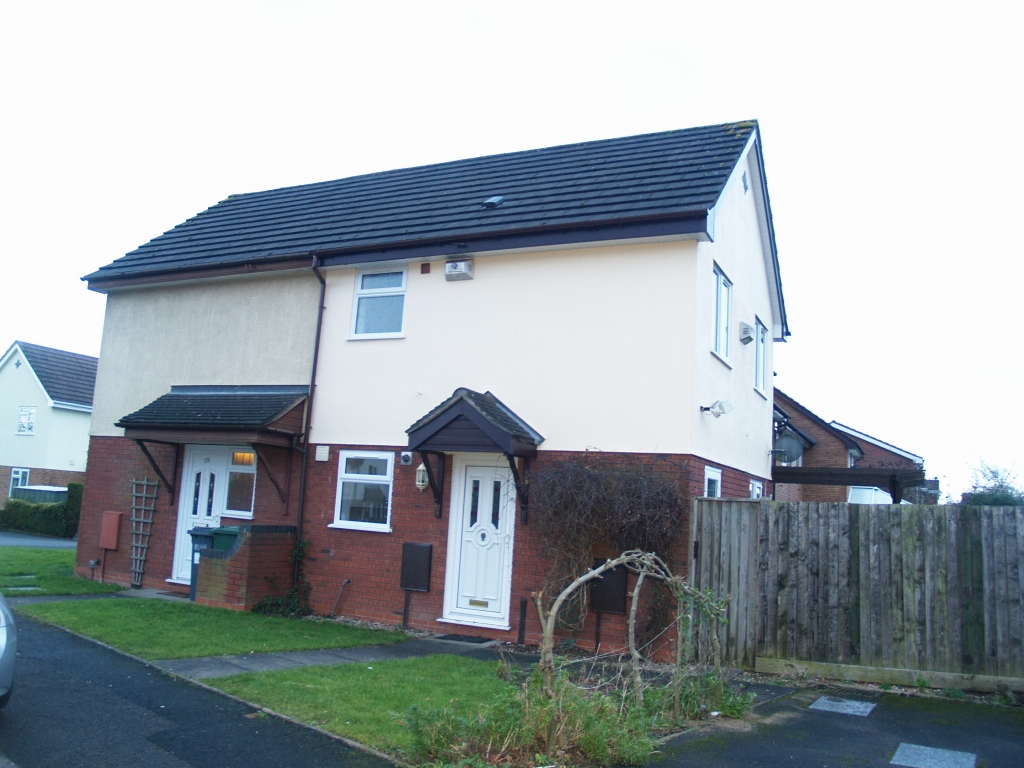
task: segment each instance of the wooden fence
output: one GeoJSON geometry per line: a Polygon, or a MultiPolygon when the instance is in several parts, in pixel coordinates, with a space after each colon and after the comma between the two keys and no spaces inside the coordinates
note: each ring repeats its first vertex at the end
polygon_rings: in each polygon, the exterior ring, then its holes
{"type": "Polygon", "coordinates": [[[819,503],[697,499],[693,504],[691,577],[695,586],[733,596],[720,637],[724,657],[734,664],[752,668],[757,657],[977,675],[1024,678],[1024,508],[819,503]]]}

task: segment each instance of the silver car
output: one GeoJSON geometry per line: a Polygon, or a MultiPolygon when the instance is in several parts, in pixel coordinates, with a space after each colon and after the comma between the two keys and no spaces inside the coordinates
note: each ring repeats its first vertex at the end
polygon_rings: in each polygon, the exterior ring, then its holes
{"type": "Polygon", "coordinates": [[[1,593],[0,595],[0,709],[3,709],[10,699],[12,691],[16,656],[17,652],[17,630],[14,617],[1,593]]]}

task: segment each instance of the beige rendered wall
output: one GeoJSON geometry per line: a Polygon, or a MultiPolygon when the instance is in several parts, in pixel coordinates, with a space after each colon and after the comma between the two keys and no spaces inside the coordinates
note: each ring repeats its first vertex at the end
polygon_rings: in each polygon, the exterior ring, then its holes
{"type": "Polygon", "coordinates": [[[701,242],[697,248],[697,289],[693,300],[696,310],[696,343],[693,348],[693,367],[697,408],[710,405],[717,400],[730,401],[734,407],[733,411],[719,418],[697,411],[691,435],[692,452],[707,459],[739,468],[763,477],[771,477],[770,453],[772,432],[772,314],[768,283],[775,276],[767,275],[753,190],[744,191],[742,177],[745,170],[750,188],[757,177],[744,159],[737,167],[718,204],[713,243],[701,242]],[[728,365],[712,353],[714,333],[715,262],[733,283],[730,334],[730,355],[728,365]],[[756,328],[756,318],[768,328],[766,388],[763,394],[754,389],[756,341],[743,346],[739,341],[739,326],[742,321],[756,328]]]}
{"type": "Polygon", "coordinates": [[[170,385],[292,385],[309,383],[320,284],[310,271],[265,274],[185,284],[179,283],[113,291],[108,295],[97,378],[91,433],[100,437],[124,434],[114,423],[169,391],[170,385]]]}

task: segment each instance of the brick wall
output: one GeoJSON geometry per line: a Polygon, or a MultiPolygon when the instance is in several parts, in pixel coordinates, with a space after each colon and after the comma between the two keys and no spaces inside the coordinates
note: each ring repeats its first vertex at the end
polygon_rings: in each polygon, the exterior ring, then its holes
{"type": "Polygon", "coordinates": [[[201,555],[196,584],[196,602],[200,604],[247,611],[266,596],[282,596],[292,584],[292,567],[290,559],[295,543],[296,527],[281,525],[258,525],[242,524],[234,547],[227,551],[206,551],[201,555]]]}
{"type": "MultiPolygon", "coordinates": [[[[775,402],[789,414],[792,424],[815,439],[816,444],[804,452],[801,467],[818,467],[847,468],[849,464],[849,445],[821,420],[813,418],[806,413],[804,407],[778,390],[775,390],[775,402]]],[[[777,487],[775,495],[776,500],[826,502],[846,502],[848,498],[848,486],[806,485],[785,484],[777,487]]]]}
{"type": "MultiPolygon", "coordinates": [[[[86,472],[80,472],[40,468],[24,467],[19,464],[18,468],[26,468],[30,469],[29,480],[29,485],[47,485],[65,487],[70,482],[84,482],[86,472]]],[[[5,502],[9,494],[13,466],[0,466],[0,507],[5,502]]]]}

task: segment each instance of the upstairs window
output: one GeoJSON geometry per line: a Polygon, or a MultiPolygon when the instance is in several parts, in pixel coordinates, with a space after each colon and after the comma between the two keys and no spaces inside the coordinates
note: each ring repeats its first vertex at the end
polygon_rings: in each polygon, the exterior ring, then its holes
{"type": "Polygon", "coordinates": [[[389,452],[355,451],[341,451],[340,455],[335,517],[333,527],[350,528],[385,532],[390,531],[390,506],[392,485],[394,454],[389,452]]]}
{"type": "Polygon", "coordinates": [[[402,336],[404,315],[404,301],[406,289],[406,269],[389,271],[359,272],[357,278],[352,333],[352,338],[393,338],[402,336]]]}
{"type": "Polygon", "coordinates": [[[755,333],[755,389],[762,393],[766,392],[767,372],[767,328],[756,318],[755,333]]]}
{"type": "Polygon", "coordinates": [[[714,267],[715,285],[715,309],[714,352],[723,359],[728,360],[730,353],[730,339],[729,334],[731,306],[731,290],[732,284],[716,263],[714,267]]]}
{"type": "Polygon", "coordinates": [[[23,406],[19,408],[19,415],[16,433],[18,435],[25,435],[29,436],[34,435],[35,422],[37,409],[36,407],[23,406]]]}

